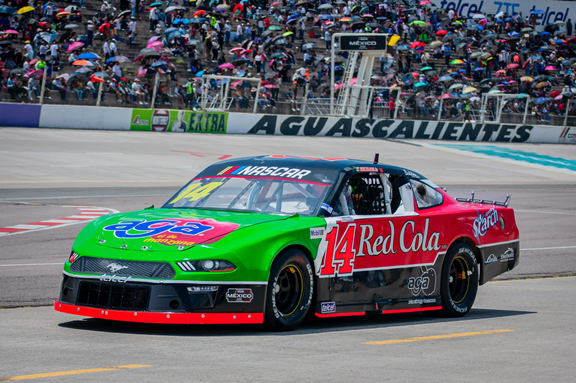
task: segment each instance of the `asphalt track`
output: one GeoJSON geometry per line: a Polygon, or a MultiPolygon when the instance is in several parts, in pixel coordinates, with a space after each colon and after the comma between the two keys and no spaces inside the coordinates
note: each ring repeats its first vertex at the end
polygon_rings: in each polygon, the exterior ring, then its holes
{"type": "MultiPolygon", "coordinates": [[[[295,333],[270,335],[252,327],[149,326],[104,322],[56,313],[49,307],[0,309],[0,378],[34,374],[37,381],[165,381],[338,381],[388,379],[445,381],[451,379],[525,381],[541,380],[572,381],[575,371],[573,356],[576,277],[495,282],[480,288],[475,309],[463,320],[431,319],[419,314],[343,320],[311,320],[295,333]],[[81,369],[82,375],[49,376],[43,374],[81,369]],[[399,341],[386,344],[364,344],[364,342],[399,341]],[[408,342],[402,340],[416,337],[423,338],[408,342]]],[[[316,157],[346,157],[370,160],[379,152],[381,162],[406,167],[428,176],[455,196],[467,196],[472,189],[478,198],[504,200],[506,192],[511,194],[521,235],[521,259],[519,267],[499,278],[508,279],[576,275],[575,205],[576,153],[573,146],[521,144],[458,143],[367,139],[208,135],[0,128],[0,228],[74,216],[79,211],[70,207],[91,206],[127,211],[154,205],[159,206],[202,168],[220,159],[261,154],[283,154],[316,157]]],[[[49,305],[58,294],[62,265],[83,222],[0,236],[0,308],[49,305]]]]}

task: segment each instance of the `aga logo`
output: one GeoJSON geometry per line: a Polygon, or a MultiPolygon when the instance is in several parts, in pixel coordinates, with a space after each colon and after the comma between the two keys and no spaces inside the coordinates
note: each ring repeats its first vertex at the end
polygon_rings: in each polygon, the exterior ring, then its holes
{"type": "Polygon", "coordinates": [[[515,255],[514,250],[513,248],[508,248],[500,257],[500,261],[503,262],[511,261],[515,259],[515,255]]]}
{"type": "Polygon", "coordinates": [[[422,267],[422,274],[418,277],[411,277],[409,280],[408,287],[414,296],[424,295],[429,296],[434,293],[435,289],[436,281],[436,273],[434,269],[426,267],[422,267]]]}
{"type": "Polygon", "coordinates": [[[490,254],[490,255],[484,263],[486,265],[497,261],[498,260],[496,256],[494,254],[490,254]]]}

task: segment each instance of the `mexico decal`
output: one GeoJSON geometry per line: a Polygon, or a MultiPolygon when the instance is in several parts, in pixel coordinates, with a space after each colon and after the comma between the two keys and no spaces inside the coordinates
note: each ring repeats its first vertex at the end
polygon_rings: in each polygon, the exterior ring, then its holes
{"type": "Polygon", "coordinates": [[[446,250],[441,233],[431,228],[430,218],[423,219],[418,216],[360,219],[350,222],[335,218],[328,218],[326,230],[318,249],[318,255],[316,259],[316,270],[320,277],[346,276],[359,271],[425,266],[432,266],[435,262],[438,255],[446,250]]]}
{"type": "Polygon", "coordinates": [[[200,243],[209,243],[214,242],[238,228],[238,224],[227,222],[222,222],[210,219],[185,219],[175,218],[173,219],[164,219],[147,221],[145,220],[124,220],[116,224],[105,226],[102,230],[112,232],[116,238],[123,239],[140,239],[144,242],[158,243],[166,245],[191,246],[200,243]]]}

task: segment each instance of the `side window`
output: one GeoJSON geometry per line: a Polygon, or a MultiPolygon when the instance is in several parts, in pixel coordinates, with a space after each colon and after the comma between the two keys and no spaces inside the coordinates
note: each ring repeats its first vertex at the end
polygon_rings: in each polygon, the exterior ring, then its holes
{"type": "Polygon", "coordinates": [[[429,185],[423,180],[415,180],[411,179],[411,183],[414,193],[417,205],[419,209],[422,209],[435,206],[441,205],[443,202],[443,195],[430,185],[429,185]]]}
{"type": "Polygon", "coordinates": [[[401,176],[392,174],[374,173],[358,173],[349,178],[336,204],[333,215],[372,215],[401,214],[405,212],[404,208],[398,182],[401,176]]]}

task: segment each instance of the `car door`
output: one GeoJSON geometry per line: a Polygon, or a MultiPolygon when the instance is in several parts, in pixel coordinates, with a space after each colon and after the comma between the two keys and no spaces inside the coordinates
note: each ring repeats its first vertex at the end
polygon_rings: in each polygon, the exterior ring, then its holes
{"type": "Polygon", "coordinates": [[[319,292],[323,299],[328,299],[338,305],[362,307],[363,311],[376,308],[398,298],[415,296],[431,293],[435,290],[435,278],[427,278],[428,283],[417,282],[416,278],[428,272],[427,265],[433,264],[436,251],[432,250],[438,248],[439,233],[431,232],[427,221],[414,211],[414,196],[410,182],[401,171],[375,168],[350,174],[337,200],[331,217],[326,218],[327,223],[326,234],[320,244],[318,253],[316,268],[319,280],[319,288],[327,290],[319,292]]]}

